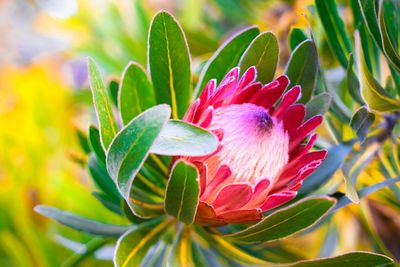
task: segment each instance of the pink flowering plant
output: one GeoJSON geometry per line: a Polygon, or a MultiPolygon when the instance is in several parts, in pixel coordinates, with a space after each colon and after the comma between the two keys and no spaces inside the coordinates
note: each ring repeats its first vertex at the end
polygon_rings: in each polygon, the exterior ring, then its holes
{"type": "MultiPolygon", "coordinates": [[[[317,189],[324,185],[338,168],[348,153],[335,147],[329,151],[319,144],[317,130],[323,122],[323,115],[331,106],[332,94],[316,90],[320,68],[314,40],[308,37],[298,43],[282,73],[276,75],[279,53],[278,39],[270,32],[262,32],[256,27],[245,28],[228,38],[203,66],[194,87],[190,54],[185,35],[179,24],[169,13],[162,11],[153,17],[148,36],[148,70],[134,62],[129,63],[121,76],[114,101],[104,84],[98,68],[92,58],[88,59],[89,78],[99,127],[91,126],[87,139],[89,150],[88,169],[99,190],[94,195],[105,207],[129,220],[129,225],[106,224],[46,206],[37,206],[37,211],[70,227],[98,237],[92,252],[106,244],[115,244],[113,259],[115,266],[269,266],[277,264],[288,266],[379,266],[392,263],[391,259],[383,255],[361,251],[351,252],[337,256],[312,260],[300,258],[293,260],[277,242],[305,229],[310,232],[321,226],[338,210],[351,203],[352,195],[315,193],[317,189]]],[[[362,197],[396,181],[391,181],[365,188],[357,197],[362,197]]],[[[365,121],[355,118],[351,122],[360,129],[365,126],[365,121]]],[[[368,111],[360,111],[357,116],[366,118],[368,111]]],[[[364,90],[364,99],[369,103],[370,94],[364,90]]],[[[337,109],[338,101],[331,107],[337,109]]]]}

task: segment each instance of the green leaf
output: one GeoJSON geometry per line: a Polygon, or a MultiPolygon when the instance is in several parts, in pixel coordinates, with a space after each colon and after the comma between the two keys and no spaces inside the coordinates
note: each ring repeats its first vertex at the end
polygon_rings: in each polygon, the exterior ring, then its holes
{"type": "Polygon", "coordinates": [[[318,188],[323,184],[327,182],[329,178],[331,178],[336,171],[340,168],[347,156],[351,152],[354,142],[355,141],[350,141],[350,142],[339,144],[333,146],[328,150],[328,154],[326,159],[322,163],[312,174],[308,176],[303,185],[299,191],[300,195],[306,194],[318,188]]]}
{"type": "Polygon", "coordinates": [[[307,35],[306,35],[302,29],[298,28],[292,28],[289,34],[289,38],[290,50],[292,51],[302,42],[308,39],[307,35]]]}
{"type": "Polygon", "coordinates": [[[223,78],[232,68],[237,66],[242,55],[252,41],[259,33],[259,29],[256,27],[249,27],[236,34],[229,39],[224,43],[219,48],[208,61],[204,67],[200,75],[199,80],[197,84],[194,96],[197,97],[208,81],[212,79],[216,79],[219,83],[223,78]]]}
{"type": "Polygon", "coordinates": [[[259,35],[251,42],[249,46],[243,54],[240,60],[239,65],[242,71],[246,71],[249,67],[254,66],[257,68],[257,76],[259,81],[265,84],[273,80],[278,61],[279,55],[279,47],[277,39],[273,33],[269,32],[266,32],[259,35]]]}
{"type": "Polygon", "coordinates": [[[300,44],[296,48],[292,53],[288,63],[285,70],[285,74],[289,77],[290,83],[289,88],[297,85],[301,85],[302,89],[302,97],[300,100],[301,103],[306,103],[311,97],[313,93],[315,87],[317,75],[318,63],[318,58],[316,49],[315,45],[312,40],[306,40],[300,44]]]}
{"type": "Polygon", "coordinates": [[[391,38],[390,31],[396,35],[398,34],[398,25],[400,22],[397,18],[398,14],[400,11],[399,3],[397,1],[385,0],[381,0],[379,10],[379,24],[381,33],[383,49],[388,59],[392,64],[393,68],[394,66],[399,73],[400,71],[400,56],[398,52],[398,39],[397,41],[398,36],[394,36],[394,39],[391,38]],[[386,20],[390,20],[388,25],[386,20]],[[392,29],[392,31],[389,30],[392,29]]]}
{"type": "Polygon", "coordinates": [[[115,266],[120,267],[134,267],[139,266],[146,255],[151,246],[155,244],[159,239],[159,237],[163,234],[165,230],[172,222],[163,218],[158,218],[151,221],[143,223],[129,231],[124,234],[118,241],[116,246],[116,250],[114,256],[114,262],[115,266]]]}
{"type": "Polygon", "coordinates": [[[89,143],[92,149],[92,150],[96,156],[101,162],[105,164],[106,162],[106,156],[103,148],[101,144],[100,135],[100,133],[98,129],[94,126],[90,126],[89,131],[89,143]]]}
{"type": "Polygon", "coordinates": [[[197,264],[192,257],[192,250],[190,236],[190,232],[191,230],[189,226],[184,225],[180,225],[180,228],[176,238],[173,244],[167,259],[165,260],[168,262],[167,266],[181,267],[192,266],[197,266],[197,264]]]}
{"type": "Polygon", "coordinates": [[[102,80],[100,72],[94,61],[90,58],[88,58],[89,79],[93,97],[93,101],[95,106],[99,126],[100,130],[100,136],[102,147],[106,152],[113,138],[117,132],[117,126],[113,116],[111,104],[104,84],[102,80]]]}
{"type": "Polygon", "coordinates": [[[63,211],[53,207],[42,205],[38,205],[40,206],[36,206],[34,210],[38,213],[42,215],[55,220],[64,225],[74,229],[80,231],[93,235],[100,236],[119,236],[126,232],[128,229],[127,227],[108,224],[103,223],[88,219],[74,214],[69,212],[63,211]]]}
{"type": "Polygon", "coordinates": [[[356,251],[358,252],[352,252],[334,257],[317,259],[318,260],[307,260],[287,265],[283,265],[282,267],[322,267],[320,266],[329,267],[353,267],[357,266],[368,267],[373,267],[382,266],[393,262],[389,257],[379,254],[368,252],[356,251]]]}
{"type": "Polygon", "coordinates": [[[134,178],[143,164],[153,144],[170,116],[170,107],[164,104],[156,106],[145,111],[135,118],[120,131],[113,140],[108,151],[106,160],[108,172],[116,182],[119,190],[124,197],[128,198],[129,196],[131,185],[134,178]]]}
{"type": "Polygon", "coordinates": [[[379,27],[378,22],[378,12],[376,4],[378,2],[375,0],[358,0],[358,1],[360,8],[364,21],[364,22],[367,26],[368,29],[375,41],[378,46],[382,49],[382,41],[379,27]]]}
{"type": "Polygon", "coordinates": [[[258,242],[264,242],[284,238],[291,235],[312,225],[328,212],[331,207],[335,204],[335,200],[327,197],[317,197],[313,198],[307,198],[295,203],[288,207],[277,211],[269,215],[258,223],[242,231],[227,235],[225,237],[238,241],[247,243],[258,242]]]}
{"type": "Polygon", "coordinates": [[[89,171],[94,181],[98,188],[99,188],[105,193],[109,196],[110,196],[114,203],[119,204],[121,200],[121,197],[115,183],[110,176],[109,176],[105,167],[102,163],[99,163],[95,156],[96,155],[91,154],[88,160],[87,165],[89,171]]]}
{"type": "Polygon", "coordinates": [[[312,98],[306,105],[306,110],[305,121],[312,117],[321,114],[319,115],[324,115],[328,110],[332,101],[332,96],[328,93],[322,93],[312,98]]]}
{"type": "Polygon", "coordinates": [[[361,106],[356,112],[353,116],[350,122],[351,127],[355,132],[361,144],[363,143],[368,133],[368,131],[370,127],[373,123],[375,119],[375,115],[374,114],[369,112],[365,106],[361,106]]]}
{"type": "Polygon", "coordinates": [[[206,130],[191,124],[176,120],[170,120],[162,130],[154,145],[152,146],[151,151],[153,153],[163,155],[197,156],[202,156],[210,154],[216,150],[219,142],[216,136],[206,130]]]}
{"type": "Polygon", "coordinates": [[[167,185],[165,201],[165,211],[179,220],[187,224],[193,224],[199,200],[200,189],[198,172],[195,166],[193,166],[186,162],[182,161],[178,161],[173,167],[171,173],[168,184],[167,185]]]}
{"type": "Polygon", "coordinates": [[[361,82],[361,94],[368,106],[373,110],[382,112],[391,111],[395,111],[400,109],[400,101],[391,97],[385,90],[374,78],[369,71],[365,61],[363,52],[360,46],[359,35],[358,33],[356,36],[356,46],[359,63],[359,70],[361,82]]]}
{"type": "Polygon", "coordinates": [[[352,54],[350,54],[349,61],[346,74],[347,74],[346,78],[347,84],[348,89],[350,94],[353,98],[355,100],[360,104],[364,104],[364,102],[361,96],[360,89],[360,84],[358,78],[355,73],[353,69],[354,61],[352,54]]]}
{"type": "Polygon", "coordinates": [[[118,100],[119,88],[119,84],[117,79],[114,78],[110,80],[108,84],[109,93],[111,97],[112,102],[117,108],[118,104],[118,100]]]}
{"type": "MultiPolygon", "coordinates": [[[[384,188],[395,184],[400,182],[400,177],[396,177],[398,178],[394,178],[388,179],[382,182],[366,187],[365,187],[357,192],[358,195],[360,199],[365,197],[379,190],[384,188]]],[[[339,198],[337,203],[330,213],[334,213],[335,211],[339,209],[347,206],[353,203],[347,196],[344,195],[339,198]]]]}
{"type": "Polygon", "coordinates": [[[81,130],[77,130],[76,133],[76,134],[78,138],[79,144],[84,153],[87,154],[91,152],[91,149],[89,145],[88,138],[81,130]]]}
{"type": "Polygon", "coordinates": [[[121,208],[121,205],[116,203],[115,202],[111,197],[103,193],[97,192],[92,192],[92,195],[105,207],[109,210],[123,217],[124,213],[121,208]]]}
{"type": "Polygon", "coordinates": [[[173,118],[177,119],[183,116],[189,105],[192,92],[191,87],[190,58],[189,51],[185,36],[183,31],[179,24],[172,15],[165,11],[161,11],[154,17],[150,27],[148,43],[148,61],[151,78],[154,86],[156,98],[158,103],[166,103],[171,105],[173,118]]]}
{"type": "Polygon", "coordinates": [[[345,29],[345,26],[338,12],[337,7],[335,0],[316,0],[315,2],[317,10],[326,34],[328,43],[332,51],[336,56],[341,65],[346,69],[348,64],[347,58],[347,54],[351,52],[351,43],[345,29]]]}
{"type": "MultiPolygon", "coordinates": [[[[102,247],[107,244],[108,240],[107,238],[93,238],[93,239],[88,242],[88,243],[84,245],[84,249],[82,252],[79,252],[75,253],[62,263],[61,267],[66,267],[81,266],[82,262],[86,259],[90,257],[97,251],[102,247]]],[[[78,245],[83,245],[83,244],[78,243],[78,245]]],[[[67,241],[74,242],[70,240],[69,240],[67,241]]]]}
{"type": "Polygon", "coordinates": [[[134,62],[130,62],[125,69],[122,75],[118,99],[119,103],[118,107],[120,112],[123,124],[125,125],[131,121],[135,117],[147,109],[155,105],[156,105],[154,90],[152,85],[144,69],[138,64],[134,62]]]}

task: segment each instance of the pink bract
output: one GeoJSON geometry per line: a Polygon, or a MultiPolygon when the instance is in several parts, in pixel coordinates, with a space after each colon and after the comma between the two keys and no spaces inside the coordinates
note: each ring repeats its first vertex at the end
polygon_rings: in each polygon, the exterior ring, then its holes
{"type": "Polygon", "coordinates": [[[250,67],[239,80],[239,68],[232,69],[217,87],[215,80],[209,81],[197,100],[192,103],[185,115],[184,120],[209,130],[216,134],[220,141],[219,147],[216,152],[205,157],[188,157],[182,158],[197,167],[200,175],[200,200],[196,216],[196,223],[208,225],[222,225],[230,223],[241,223],[252,222],[260,220],[263,212],[283,204],[295,197],[305,178],[317,168],[326,157],[327,151],[311,151],[317,136],[313,131],[322,123],[322,115],[315,116],[304,122],[305,112],[305,105],[296,103],[301,95],[301,89],[298,85],[286,91],[289,81],[286,76],[281,76],[269,83],[264,85],[256,81],[257,72],[255,67],[250,67]]]}

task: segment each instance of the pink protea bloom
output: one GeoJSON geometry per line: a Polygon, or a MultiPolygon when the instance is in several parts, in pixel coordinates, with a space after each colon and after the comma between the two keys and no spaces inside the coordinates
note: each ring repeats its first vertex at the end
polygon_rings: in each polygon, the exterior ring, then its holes
{"type": "Polygon", "coordinates": [[[295,197],[305,178],[319,166],[326,156],[326,151],[309,151],[313,146],[317,136],[313,131],[322,123],[322,115],[315,116],[304,122],[305,108],[304,104],[295,104],[301,95],[301,86],[295,86],[285,92],[289,79],[285,76],[281,76],[266,85],[256,82],[256,67],[250,67],[239,80],[239,68],[232,69],[221,82],[218,87],[215,80],[209,81],[198,99],[193,102],[185,114],[184,120],[214,132],[219,137],[220,145],[216,152],[206,157],[195,157],[183,158],[198,167],[200,178],[200,199],[196,217],[196,223],[211,225],[221,225],[229,223],[243,223],[256,221],[262,219],[262,213],[285,203],[295,197]]]}

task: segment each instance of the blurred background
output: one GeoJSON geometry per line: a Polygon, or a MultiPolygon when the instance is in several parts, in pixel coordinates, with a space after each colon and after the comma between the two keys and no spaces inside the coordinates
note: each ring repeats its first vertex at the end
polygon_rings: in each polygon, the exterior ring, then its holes
{"type": "MultiPolygon", "coordinates": [[[[82,164],[87,157],[79,144],[81,134],[86,134],[89,125],[95,121],[88,87],[85,58],[90,55],[99,63],[108,82],[119,77],[125,65],[132,60],[145,65],[147,32],[152,16],[160,9],[168,10],[176,16],[181,23],[187,36],[196,72],[228,35],[247,25],[256,24],[263,30],[273,31],[280,40],[280,73],[290,54],[289,33],[294,26],[307,30],[312,27],[319,53],[325,55],[322,59],[323,65],[334,69],[339,64],[333,60],[326,43],[311,0],[256,0],[252,1],[238,0],[148,0],[0,0],[0,241],[0,266],[59,266],[74,252],[79,252],[80,246],[90,241],[92,237],[75,232],[48,220],[33,212],[33,207],[39,203],[51,205],[105,222],[122,223],[121,218],[103,208],[91,193],[93,186],[82,164]]],[[[325,236],[325,228],[306,238],[313,241],[301,246],[303,239],[298,239],[288,245],[291,250],[309,257],[323,256],[323,251],[311,249],[307,251],[303,247],[322,247],[326,238],[332,238],[327,244],[342,242],[338,250],[372,249],[375,245],[360,234],[363,222],[353,218],[358,209],[353,206],[340,212],[340,235],[325,236]]],[[[110,253],[106,251],[100,252],[95,257],[83,262],[81,266],[112,266],[111,262],[105,261],[110,253]]],[[[348,14],[347,1],[339,9],[347,23],[348,14]]],[[[394,214],[389,211],[384,211],[381,219],[394,214]]],[[[398,218],[392,227],[399,227],[398,218]]],[[[382,204],[375,204],[375,210],[382,204]]]]}

